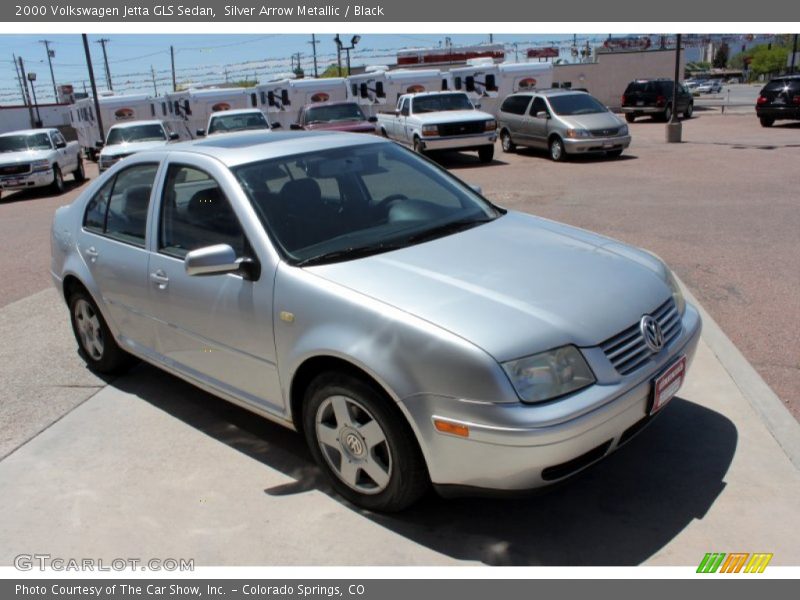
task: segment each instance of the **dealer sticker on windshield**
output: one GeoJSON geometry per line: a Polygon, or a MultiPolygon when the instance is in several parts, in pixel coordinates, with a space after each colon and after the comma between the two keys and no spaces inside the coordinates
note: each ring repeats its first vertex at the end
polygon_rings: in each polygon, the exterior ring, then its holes
{"type": "Polygon", "coordinates": [[[670,367],[654,380],[653,397],[650,414],[654,414],[670,401],[677,392],[683,383],[686,372],[686,357],[682,356],[676,361],[670,367]]]}

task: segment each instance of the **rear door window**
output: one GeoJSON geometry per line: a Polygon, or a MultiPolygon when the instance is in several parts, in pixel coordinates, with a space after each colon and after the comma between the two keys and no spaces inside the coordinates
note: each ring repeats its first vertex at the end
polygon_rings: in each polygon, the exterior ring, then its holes
{"type": "Polygon", "coordinates": [[[508,96],[501,106],[501,111],[512,114],[521,115],[525,114],[525,112],[531,100],[531,96],[508,96]]]}

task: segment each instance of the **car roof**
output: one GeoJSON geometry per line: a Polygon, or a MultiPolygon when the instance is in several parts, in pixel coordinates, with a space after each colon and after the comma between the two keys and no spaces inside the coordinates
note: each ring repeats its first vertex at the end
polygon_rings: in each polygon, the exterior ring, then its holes
{"type": "Polygon", "coordinates": [[[536,96],[536,95],[548,97],[552,97],[573,94],[587,94],[589,93],[583,90],[564,88],[548,88],[542,89],[520,91],[513,94],[515,96],[536,96]]]}
{"type": "Polygon", "coordinates": [[[775,77],[771,78],[770,81],[793,81],[800,80],[800,74],[793,74],[791,75],[787,75],[775,77]]]}
{"type": "Polygon", "coordinates": [[[155,124],[164,126],[162,120],[137,120],[128,122],[114,124],[109,130],[114,129],[119,129],[132,127],[134,126],[151,125],[155,124]]]}
{"type": "Polygon", "coordinates": [[[163,148],[139,152],[136,156],[147,156],[183,153],[206,156],[217,159],[228,167],[304,153],[338,148],[362,146],[372,144],[391,144],[391,141],[380,137],[352,133],[315,131],[313,132],[301,131],[281,132],[256,130],[247,132],[240,132],[172,144],[163,148]]]}
{"type": "Polygon", "coordinates": [[[54,131],[59,131],[55,128],[39,128],[37,129],[29,129],[13,131],[1,134],[0,133],[0,137],[10,136],[15,135],[29,135],[43,133],[48,133],[54,131]]]}
{"type": "Polygon", "coordinates": [[[306,109],[319,106],[323,107],[327,106],[348,105],[358,105],[358,103],[349,99],[344,101],[335,101],[317,102],[309,103],[304,106],[306,109]]]}

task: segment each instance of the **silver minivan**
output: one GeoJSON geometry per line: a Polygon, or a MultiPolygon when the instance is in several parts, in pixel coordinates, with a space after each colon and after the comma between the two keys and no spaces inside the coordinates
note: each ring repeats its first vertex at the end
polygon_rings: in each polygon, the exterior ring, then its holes
{"type": "Polygon", "coordinates": [[[601,153],[611,157],[618,157],[630,145],[631,139],[626,123],[595,98],[586,92],[566,89],[555,89],[511,94],[503,101],[498,114],[498,125],[503,152],[514,152],[517,146],[526,146],[547,149],[553,161],[563,161],[571,154],[601,153]]]}

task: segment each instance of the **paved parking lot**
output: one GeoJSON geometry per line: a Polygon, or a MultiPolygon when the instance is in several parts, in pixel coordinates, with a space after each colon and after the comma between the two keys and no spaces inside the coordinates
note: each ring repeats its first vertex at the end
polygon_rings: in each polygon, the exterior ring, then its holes
{"type": "MultiPolygon", "coordinates": [[[[48,228],[53,209],[76,195],[74,189],[61,198],[15,193],[0,200],[0,273],[5,283],[0,289],[0,376],[6,401],[0,404],[0,483],[5,491],[0,501],[0,564],[7,564],[17,552],[86,553],[99,556],[194,556],[200,564],[693,564],[707,551],[775,551],[775,564],[800,564],[800,552],[790,533],[800,525],[796,502],[800,489],[798,470],[784,454],[749,397],[719,358],[736,351],[705,336],[688,383],[665,415],[643,436],[585,475],[546,496],[524,501],[428,500],[405,515],[386,517],[362,513],[331,496],[298,436],[267,423],[144,365],[109,385],[86,370],[76,355],[65,309],[50,286],[48,228]]],[[[664,125],[643,120],[632,125],[633,145],[621,160],[584,159],[556,165],[539,153],[497,154],[495,164],[481,167],[471,155],[441,158],[442,163],[500,204],[592,229],[650,249],[664,257],[779,396],[799,416],[800,362],[800,252],[800,196],[793,173],[800,157],[800,125],[761,129],[753,115],[720,115],[708,111],[684,124],[684,144],[664,145],[664,125]]]]}

